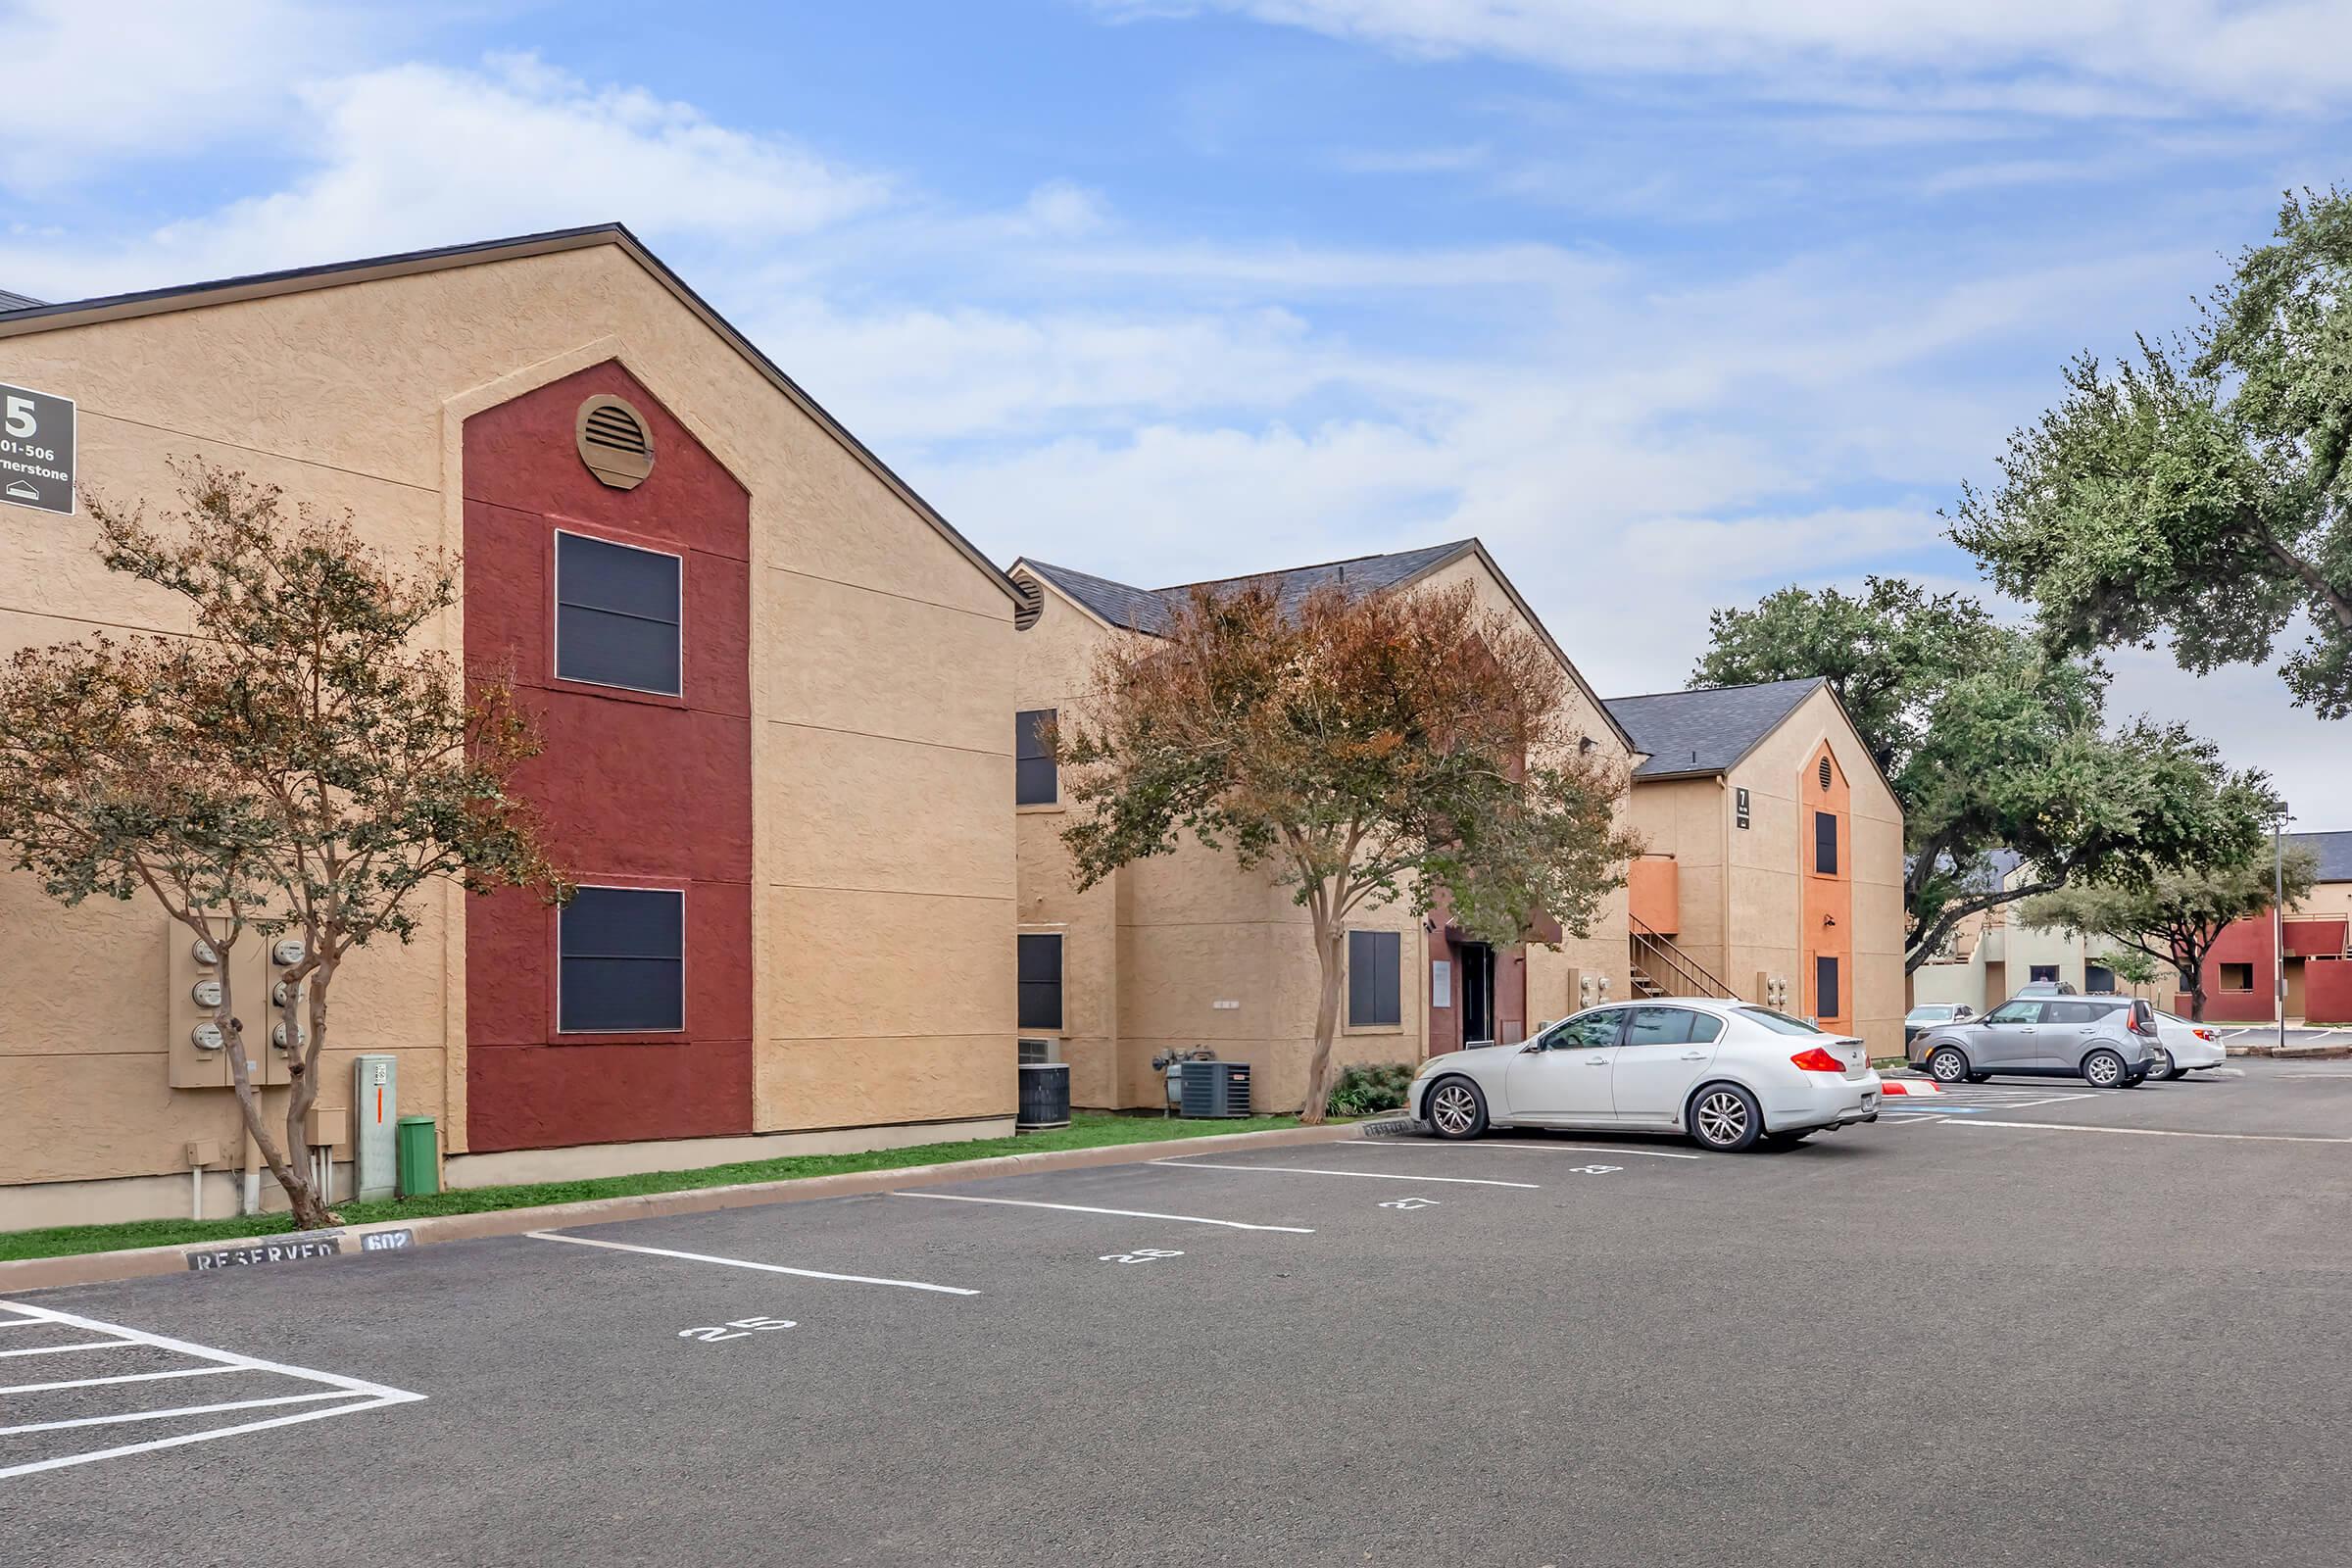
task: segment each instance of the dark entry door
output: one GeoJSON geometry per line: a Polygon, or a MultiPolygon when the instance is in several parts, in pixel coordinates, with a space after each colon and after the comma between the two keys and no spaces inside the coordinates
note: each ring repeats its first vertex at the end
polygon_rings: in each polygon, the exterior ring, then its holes
{"type": "Polygon", "coordinates": [[[1494,1041],[1494,954],[1491,946],[1481,943],[1458,944],[1456,953],[1461,974],[1463,1043],[1467,1046],[1494,1041]]]}

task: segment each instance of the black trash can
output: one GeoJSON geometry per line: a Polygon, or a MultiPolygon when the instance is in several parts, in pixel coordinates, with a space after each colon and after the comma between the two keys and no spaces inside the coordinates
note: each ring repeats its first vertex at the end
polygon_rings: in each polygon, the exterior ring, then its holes
{"type": "Polygon", "coordinates": [[[1016,1131],[1026,1132],[1068,1126],[1071,1120],[1069,1071],[1067,1063],[1023,1063],[1018,1067],[1019,1085],[1016,1131]]]}

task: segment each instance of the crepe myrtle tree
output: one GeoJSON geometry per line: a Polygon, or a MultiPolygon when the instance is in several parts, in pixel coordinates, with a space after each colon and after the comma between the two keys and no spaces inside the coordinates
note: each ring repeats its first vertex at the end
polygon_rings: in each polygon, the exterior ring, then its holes
{"type": "Polygon", "coordinates": [[[1585,744],[1570,710],[1568,675],[1546,644],[1514,621],[1481,608],[1469,585],[1353,597],[1333,586],[1287,610],[1261,585],[1200,590],[1173,608],[1163,638],[1120,638],[1101,653],[1083,701],[1053,737],[1079,818],[1062,833],[1082,888],[1145,858],[1175,852],[1186,835],[1250,868],[1266,865],[1307,912],[1321,978],[1302,1119],[1321,1122],[1331,1093],[1347,922],[1369,904],[1400,903],[1425,915],[1443,891],[1463,927],[1495,943],[1523,941],[1546,916],[1581,937],[1642,845],[1616,818],[1627,770],[1585,744]]]}
{"type": "Polygon", "coordinates": [[[2160,875],[2144,886],[2129,888],[2091,881],[2035,898],[2024,906],[2023,916],[2032,924],[2061,927],[2087,937],[2113,941],[2140,956],[2152,973],[2155,961],[2172,963],[2189,996],[2191,1020],[2201,1021],[2207,1002],[2203,973],[2209,956],[2225,930],[2235,921],[2264,913],[2275,903],[2275,882],[2282,875],[2288,905],[2310,892],[2317,874],[2317,858],[2307,846],[2287,848],[2278,861],[2262,851],[2232,860],[2160,875]]]}
{"type": "Polygon", "coordinates": [[[2294,700],[2332,719],[2352,711],[2352,191],[2285,197],[2272,243],[2247,249],[2185,334],[2170,344],[2140,338],[2136,354],[2109,367],[2085,353],[2066,368],[2060,404],[2011,438],[1995,487],[1965,491],[1950,519],[1952,538],[1980,558],[1996,587],[2035,605],[2041,632],[2054,649],[2151,644],[2166,632],[2179,664],[2194,672],[2274,659],[2294,700]],[[2278,641],[2300,627],[2304,645],[2279,652],[2278,641]]]}
{"type": "Polygon", "coordinates": [[[349,517],[287,505],[278,490],[197,460],[174,464],[181,505],[150,527],[143,511],[84,492],[105,566],[179,598],[192,634],[89,639],[18,653],[0,673],[0,852],[62,903],[146,897],[221,957],[216,1012],[244,1123],[304,1229],[336,1222],[304,1158],[306,1119],[318,1098],[335,980],[350,954],[381,938],[406,943],[417,929],[422,889],[446,879],[474,892],[524,885],[558,901],[569,891],[540,849],[538,819],[509,782],[539,746],[505,678],[467,679],[449,654],[417,646],[417,633],[458,600],[458,562],[436,553],[392,564],[362,542],[349,517]],[[229,958],[242,943],[299,937],[303,956],[282,971],[282,1000],[250,999],[255,1010],[276,1005],[291,1084],[275,1130],[250,1073],[229,958]]]}

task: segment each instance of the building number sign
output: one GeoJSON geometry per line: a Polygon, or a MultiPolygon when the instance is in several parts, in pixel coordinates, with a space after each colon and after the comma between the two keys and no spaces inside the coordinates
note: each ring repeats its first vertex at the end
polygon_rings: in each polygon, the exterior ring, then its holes
{"type": "Polygon", "coordinates": [[[68,398],[0,383],[0,502],[70,516],[75,511],[75,404],[68,398]]]}

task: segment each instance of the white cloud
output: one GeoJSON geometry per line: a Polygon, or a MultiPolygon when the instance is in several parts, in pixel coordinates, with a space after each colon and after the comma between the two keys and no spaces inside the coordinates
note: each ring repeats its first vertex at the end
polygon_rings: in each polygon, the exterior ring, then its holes
{"type": "Polygon", "coordinates": [[[717,125],[693,108],[633,89],[593,87],[527,57],[502,57],[473,72],[407,64],[324,81],[298,93],[309,122],[295,142],[309,150],[311,167],[286,188],[161,226],[136,241],[61,255],[49,246],[0,247],[0,264],[19,288],[63,299],[623,219],[647,233],[740,244],[770,242],[810,231],[881,205],[891,185],[878,175],[838,167],[792,143],[717,125]]]}
{"type": "Polygon", "coordinates": [[[2174,113],[2173,94],[2261,111],[2311,109],[2352,98],[2352,10],[2322,0],[1814,0],[1801,4],[1753,4],[1746,0],[1094,0],[1099,12],[1126,20],[1220,10],[1431,58],[1478,53],[1525,61],[1579,74],[1656,74],[1749,78],[1765,96],[1790,101],[1883,95],[1888,108],[2022,109],[2063,116],[2174,113]]]}
{"type": "Polygon", "coordinates": [[[0,186],[32,195],[58,190],[96,168],[131,157],[184,157],[225,136],[253,132],[279,122],[293,106],[292,85],[350,48],[362,25],[344,7],[302,7],[289,0],[216,0],[199,6],[176,0],[3,0],[0,17],[0,186]]]}

